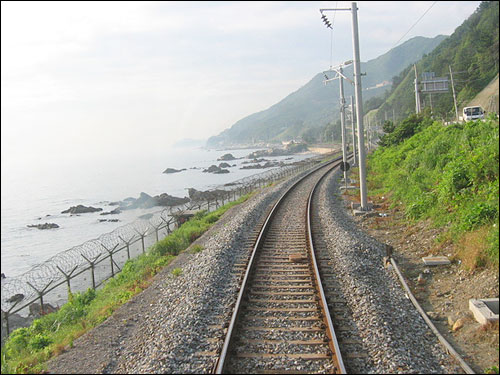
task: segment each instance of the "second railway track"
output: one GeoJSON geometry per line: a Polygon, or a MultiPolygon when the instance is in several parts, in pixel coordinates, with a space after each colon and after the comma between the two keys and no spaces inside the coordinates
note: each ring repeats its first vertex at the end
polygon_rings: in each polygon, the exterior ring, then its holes
{"type": "Polygon", "coordinates": [[[315,170],[290,188],[273,208],[260,233],[249,261],[216,370],[219,373],[345,373],[344,367],[322,287],[317,264],[311,244],[309,204],[311,193],[321,177],[339,165],[339,159],[315,170]]]}

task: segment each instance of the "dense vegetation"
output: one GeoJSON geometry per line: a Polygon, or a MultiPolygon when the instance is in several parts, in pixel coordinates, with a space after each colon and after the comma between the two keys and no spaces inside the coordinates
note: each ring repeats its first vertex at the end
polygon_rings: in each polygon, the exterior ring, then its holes
{"type": "MultiPolygon", "coordinates": [[[[499,1],[487,1],[481,3],[475,12],[455,30],[455,32],[416,64],[420,82],[422,72],[434,72],[436,77],[450,77],[450,66],[452,71],[458,105],[462,107],[483,89],[498,74],[499,64],[499,1]]],[[[375,115],[377,123],[382,123],[386,118],[387,113],[391,114],[395,113],[396,120],[404,119],[415,112],[414,72],[413,65],[410,65],[399,74],[393,78],[391,91],[386,101],[378,107],[375,115]]],[[[421,101],[424,107],[432,108],[433,116],[447,121],[455,118],[455,112],[451,86],[451,81],[449,93],[439,94],[421,94],[421,101]]]]}
{"type": "MultiPolygon", "coordinates": [[[[34,320],[30,327],[20,328],[13,331],[2,348],[1,355],[1,373],[38,373],[43,371],[47,360],[63,351],[66,346],[72,347],[74,340],[105,320],[120,306],[150,285],[152,277],[156,274],[214,223],[231,207],[248,199],[249,194],[210,213],[203,211],[174,231],[169,235],[149,248],[146,253],[135,258],[127,261],[122,270],[115,278],[109,280],[101,290],[88,289],[85,293],[69,293],[69,301],[57,311],[34,320]]],[[[195,245],[191,248],[193,253],[204,250],[200,245],[195,245]]],[[[182,269],[177,268],[172,271],[173,276],[178,276],[182,275],[182,269]]]]}
{"type": "Polygon", "coordinates": [[[467,267],[494,266],[498,267],[499,245],[499,124],[497,115],[491,114],[485,122],[480,120],[446,126],[423,115],[413,115],[403,121],[396,128],[390,121],[383,124],[386,132],[381,141],[382,146],[369,156],[367,163],[369,172],[368,176],[369,186],[373,193],[389,194],[394,205],[401,205],[407,218],[411,220],[419,220],[430,219],[434,225],[446,229],[439,241],[452,241],[458,245],[458,255],[467,267]]]}

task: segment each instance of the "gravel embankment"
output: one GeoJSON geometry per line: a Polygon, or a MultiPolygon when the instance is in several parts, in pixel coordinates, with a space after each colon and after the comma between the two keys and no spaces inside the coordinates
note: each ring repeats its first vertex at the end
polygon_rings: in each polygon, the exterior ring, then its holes
{"type": "MultiPolygon", "coordinates": [[[[385,246],[359,229],[352,217],[346,210],[344,202],[340,195],[338,181],[339,173],[329,175],[322,183],[319,194],[319,217],[324,237],[331,260],[331,266],[337,279],[342,295],[347,301],[347,306],[352,313],[351,324],[358,337],[362,340],[364,349],[368,351],[369,360],[358,360],[352,367],[358,373],[464,373],[461,369],[452,361],[405,294],[394,271],[384,267],[385,246]]],[[[344,359],[348,368],[350,359],[344,359]]]]}

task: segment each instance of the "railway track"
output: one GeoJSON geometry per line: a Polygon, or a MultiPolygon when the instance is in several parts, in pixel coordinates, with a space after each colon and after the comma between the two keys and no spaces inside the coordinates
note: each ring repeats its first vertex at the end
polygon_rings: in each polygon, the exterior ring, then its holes
{"type": "Polygon", "coordinates": [[[331,170],[339,166],[341,157],[316,169],[304,177],[291,187],[274,206],[260,231],[247,265],[240,291],[217,365],[214,372],[219,373],[345,373],[344,367],[323,289],[318,266],[312,243],[311,224],[311,202],[314,189],[319,180],[331,170]]]}

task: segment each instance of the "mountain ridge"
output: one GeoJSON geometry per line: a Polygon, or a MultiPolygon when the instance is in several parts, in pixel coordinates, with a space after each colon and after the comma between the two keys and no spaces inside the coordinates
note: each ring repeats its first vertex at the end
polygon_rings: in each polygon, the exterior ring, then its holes
{"type": "MultiPolygon", "coordinates": [[[[217,147],[235,144],[250,143],[258,141],[263,142],[289,140],[301,135],[306,129],[320,127],[332,122],[338,114],[339,102],[338,84],[323,85],[324,74],[320,71],[307,83],[268,108],[244,117],[216,136],[210,137],[207,142],[207,147],[217,147]]],[[[409,65],[431,51],[448,37],[443,35],[439,35],[433,38],[415,37],[390,50],[386,53],[374,59],[361,63],[361,71],[368,73],[362,79],[363,95],[365,100],[385,92],[388,86],[374,87],[378,84],[389,81],[409,65]]],[[[345,94],[346,98],[354,94],[353,88],[348,83],[345,88],[345,94]]],[[[353,75],[353,69],[351,65],[343,70],[348,77],[353,75]]]]}

